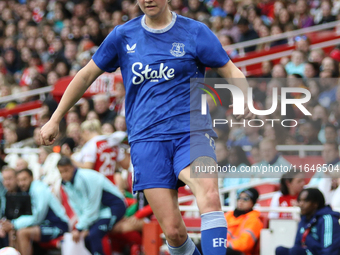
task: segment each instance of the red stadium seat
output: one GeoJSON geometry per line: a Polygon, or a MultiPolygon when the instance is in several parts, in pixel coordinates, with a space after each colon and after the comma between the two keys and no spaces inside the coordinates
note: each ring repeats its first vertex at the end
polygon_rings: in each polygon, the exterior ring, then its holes
{"type": "Polygon", "coordinates": [[[198,230],[198,231],[200,230],[201,222],[201,218],[199,217],[200,218],[183,217],[183,220],[185,224],[189,231],[191,230],[194,231],[198,230]]]}
{"type": "Polygon", "coordinates": [[[0,117],[6,117],[10,115],[17,115],[22,112],[27,111],[34,109],[36,109],[41,107],[42,103],[40,100],[36,100],[38,101],[35,101],[19,104],[14,107],[15,108],[9,109],[5,109],[7,108],[1,109],[0,110],[0,117]]]}
{"type": "Polygon", "coordinates": [[[260,216],[260,220],[261,220],[263,224],[263,228],[268,228],[269,226],[269,222],[268,213],[269,215],[268,211],[267,213],[262,212],[260,216]]]}
{"type": "Polygon", "coordinates": [[[279,185],[277,184],[261,184],[263,185],[259,185],[255,187],[261,196],[261,194],[271,193],[270,192],[278,191],[279,189],[279,185]]]}
{"type": "Polygon", "coordinates": [[[271,198],[267,198],[269,199],[262,200],[258,200],[257,203],[258,204],[261,206],[268,207],[266,206],[270,206],[271,200],[271,198]]]}
{"type": "Polygon", "coordinates": [[[302,158],[298,156],[294,155],[284,155],[283,157],[289,162],[293,165],[294,165],[298,166],[302,164],[302,158]]]}
{"type": "MultiPolygon", "coordinates": [[[[263,224],[263,228],[268,228],[269,226],[269,222],[268,213],[261,213],[260,220],[261,220],[263,224]]],[[[251,254],[254,255],[259,255],[260,253],[260,237],[259,237],[251,254]]]]}
{"type": "MultiPolygon", "coordinates": [[[[319,48],[322,48],[327,55],[334,47],[338,43],[332,41],[336,39],[340,39],[340,35],[333,30],[331,31],[321,31],[307,34],[310,40],[312,45],[318,44],[319,48]],[[323,42],[330,42],[330,44],[322,45],[323,42]]],[[[275,54],[280,53],[286,51],[291,51],[295,49],[295,45],[291,45],[285,44],[287,45],[283,45],[271,48],[268,50],[264,50],[247,53],[244,57],[237,57],[233,59],[234,63],[242,62],[248,60],[253,60],[259,57],[269,56],[275,56],[275,54]]],[[[248,76],[260,76],[262,73],[262,60],[257,63],[248,65],[245,67],[248,76]]],[[[274,64],[278,64],[280,61],[280,57],[275,57],[272,61],[274,64]]]]}

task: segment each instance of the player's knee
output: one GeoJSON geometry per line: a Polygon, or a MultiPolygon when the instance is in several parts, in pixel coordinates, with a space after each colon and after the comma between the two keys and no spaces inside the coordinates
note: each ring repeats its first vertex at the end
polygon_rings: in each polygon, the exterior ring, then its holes
{"type": "Polygon", "coordinates": [[[215,210],[220,209],[221,206],[220,203],[219,193],[218,190],[214,189],[210,189],[212,190],[209,190],[204,194],[205,206],[211,208],[215,210]]]}
{"type": "Polygon", "coordinates": [[[173,242],[177,243],[177,242],[186,238],[186,233],[183,233],[180,228],[173,227],[169,227],[165,229],[164,233],[166,237],[167,240],[173,242]]]}

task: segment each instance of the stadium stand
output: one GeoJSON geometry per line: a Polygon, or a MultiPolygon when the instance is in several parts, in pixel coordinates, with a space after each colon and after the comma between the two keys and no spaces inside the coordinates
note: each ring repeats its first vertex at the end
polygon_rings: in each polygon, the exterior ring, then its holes
{"type": "MultiPolygon", "coordinates": [[[[334,162],[327,162],[321,154],[324,149],[323,143],[331,134],[325,129],[326,125],[332,125],[336,133],[332,140],[339,144],[340,93],[339,84],[340,60],[340,2],[335,0],[313,1],[309,0],[287,1],[225,0],[217,1],[213,0],[197,1],[172,0],[168,3],[174,12],[205,23],[216,35],[234,62],[254,83],[250,82],[257,94],[253,98],[259,109],[266,109],[271,98],[270,83],[275,78],[287,78],[286,67],[294,50],[303,51],[303,63],[312,63],[315,67],[314,82],[302,76],[303,86],[311,92],[312,98],[306,107],[313,112],[313,116],[304,116],[294,110],[293,119],[298,121],[297,127],[280,130],[259,128],[259,139],[268,138],[280,141],[276,148],[282,156],[297,169],[301,168],[305,174],[305,183],[308,184],[315,174],[325,165],[325,169],[335,168],[339,161],[339,154],[334,162]],[[302,124],[313,119],[314,109],[325,103],[319,96],[323,93],[328,101],[323,120],[319,117],[320,127],[318,135],[319,145],[309,145],[305,128],[301,128],[302,124]],[[246,41],[240,31],[239,19],[246,19],[256,38],[246,41]],[[335,87],[330,90],[320,78],[331,78],[335,87]],[[254,48],[253,52],[244,49],[254,48]],[[319,155],[309,156],[315,152],[319,155]]],[[[36,180],[41,180],[48,184],[53,192],[62,202],[70,219],[69,225],[73,226],[76,220],[60,185],[60,176],[56,166],[60,154],[56,148],[44,161],[40,163],[38,146],[34,141],[33,128],[42,126],[50,117],[72,78],[89,60],[105,37],[114,27],[141,15],[137,5],[131,0],[59,0],[55,1],[39,0],[0,1],[0,113],[1,165],[5,163],[16,170],[19,158],[26,161],[36,180]],[[22,126],[21,119],[28,115],[30,128],[22,126]]],[[[225,201],[224,194],[228,194],[229,205],[222,207],[224,211],[235,210],[239,190],[255,186],[261,195],[254,209],[261,211],[261,219],[264,226],[254,254],[268,255],[274,253],[277,245],[292,246],[294,240],[285,233],[296,231],[299,215],[299,207],[270,208],[271,199],[279,189],[278,178],[252,181],[224,187],[220,181],[221,201],[225,201]],[[292,220],[268,219],[268,212],[292,213],[292,220]]],[[[73,110],[80,120],[72,120],[72,126],[64,121],[60,127],[61,133],[57,145],[65,137],[67,128],[71,126],[68,136],[73,138],[75,145],[72,153],[79,151],[82,146],[79,124],[89,118],[101,118],[93,109],[93,95],[105,93],[110,99],[109,111],[124,116],[124,101],[116,102],[118,84],[123,82],[120,72],[111,74],[105,73],[94,82],[84,95],[83,101],[79,102],[73,110]]],[[[120,254],[137,254],[141,251],[148,255],[158,255],[160,250],[167,255],[159,226],[148,207],[138,216],[145,221],[138,233],[148,233],[142,236],[142,244],[134,245],[125,240],[129,245],[120,250],[120,254]]],[[[192,193],[187,189],[180,189],[179,199],[184,221],[193,240],[199,240],[200,219],[192,193]]],[[[243,140],[247,135],[243,128],[216,130],[221,135],[218,141],[225,144],[228,139],[243,140]]],[[[116,169],[121,178],[120,187],[127,196],[131,189],[131,172],[127,169],[116,169]]],[[[50,252],[45,254],[59,254],[61,238],[39,245],[50,252]]],[[[257,158],[261,159],[261,155],[255,155],[251,145],[242,147],[247,153],[249,161],[255,163],[257,158]]],[[[330,190],[335,193],[340,191],[339,176],[330,174],[332,180],[330,190]]],[[[105,254],[109,255],[112,251],[110,237],[105,236],[103,243],[105,254]]],[[[134,213],[139,202],[131,195],[129,205],[134,213]]],[[[109,123],[114,131],[120,130],[113,120],[109,123]]],[[[118,145],[128,151],[128,144],[126,140],[118,145]]],[[[230,118],[231,112],[223,108],[222,113],[230,118]]],[[[209,69],[207,77],[216,77],[209,69]]],[[[338,201],[333,197],[332,204],[337,205],[338,201]]],[[[340,208],[332,208],[339,212],[340,208]]],[[[232,148],[227,148],[228,154],[232,148]]],[[[229,164],[227,159],[223,164],[229,164]]]]}

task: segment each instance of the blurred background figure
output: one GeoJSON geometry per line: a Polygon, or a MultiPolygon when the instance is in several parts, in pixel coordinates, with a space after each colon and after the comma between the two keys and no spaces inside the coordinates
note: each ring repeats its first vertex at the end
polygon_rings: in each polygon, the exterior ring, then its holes
{"type": "MultiPolygon", "coordinates": [[[[270,204],[270,207],[286,207],[297,206],[297,200],[298,196],[303,189],[305,184],[305,178],[304,173],[299,171],[295,171],[294,169],[290,169],[290,171],[282,175],[280,182],[280,190],[273,197],[270,204]]],[[[293,218],[291,213],[281,213],[269,212],[269,218],[273,219],[274,218],[289,219],[293,218]]]]}
{"type": "Polygon", "coordinates": [[[305,254],[307,250],[316,254],[320,252],[327,254],[337,254],[340,247],[339,239],[340,241],[340,228],[338,219],[340,215],[338,212],[334,212],[329,206],[325,205],[325,201],[321,192],[317,189],[313,188],[305,189],[298,195],[298,204],[301,210],[301,220],[299,223],[293,248],[277,247],[276,250],[276,255],[297,254],[305,254]]]}

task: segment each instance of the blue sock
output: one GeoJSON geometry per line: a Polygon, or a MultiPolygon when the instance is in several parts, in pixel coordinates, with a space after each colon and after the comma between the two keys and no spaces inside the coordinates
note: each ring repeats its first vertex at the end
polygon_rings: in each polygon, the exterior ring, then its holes
{"type": "Polygon", "coordinates": [[[193,242],[188,236],[187,239],[181,246],[177,247],[173,247],[168,244],[168,241],[167,244],[168,248],[171,255],[201,255],[197,248],[193,242]]]}
{"type": "Polygon", "coordinates": [[[201,215],[201,241],[202,251],[204,255],[226,255],[226,249],[227,225],[226,220],[222,211],[215,211],[207,213],[201,215]]]}

